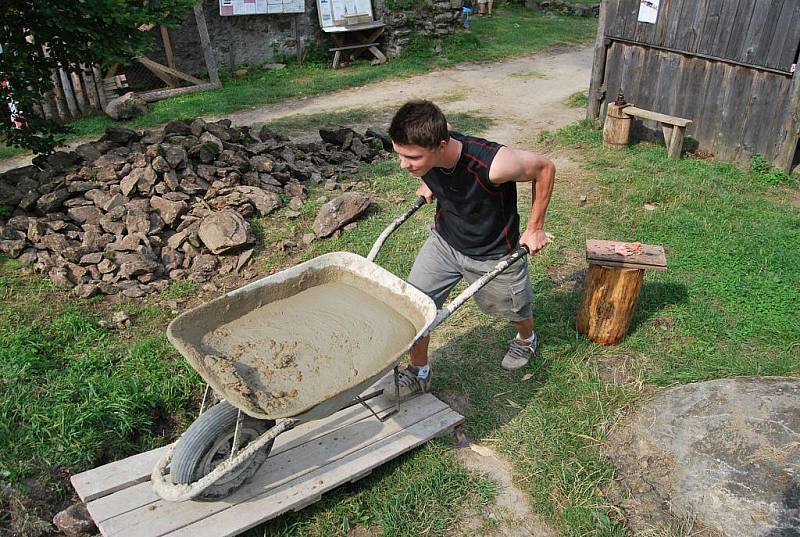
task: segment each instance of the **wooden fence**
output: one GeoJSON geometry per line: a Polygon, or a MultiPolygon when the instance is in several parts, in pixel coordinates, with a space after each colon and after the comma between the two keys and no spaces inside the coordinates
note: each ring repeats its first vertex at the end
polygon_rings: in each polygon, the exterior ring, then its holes
{"type": "Polygon", "coordinates": [[[797,151],[800,123],[800,76],[795,69],[800,57],[800,0],[661,0],[657,19],[654,24],[638,21],[640,0],[605,0],[601,10],[587,117],[596,120],[603,105],[612,100],[621,89],[628,100],[640,107],[694,120],[689,134],[697,140],[701,149],[723,159],[744,162],[754,154],[761,154],[775,165],[788,170],[797,151]]]}

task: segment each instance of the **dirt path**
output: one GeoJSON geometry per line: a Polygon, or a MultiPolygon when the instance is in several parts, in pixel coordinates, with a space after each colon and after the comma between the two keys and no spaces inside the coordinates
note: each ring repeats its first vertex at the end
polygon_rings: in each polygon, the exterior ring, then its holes
{"type": "Polygon", "coordinates": [[[398,80],[391,80],[309,99],[290,102],[226,116],[239,124],[259,123],[292,115],[339,111],[362,107],[384,107],[398,105],[412,98],[428,98],[440,104],[445,112],[479,112],[498,121],[484,136],[509,145],[524,145],[542,130],[562,127],[583,117],[585,110],[565,107],[563,101],[575,92],[588,89],[592,58],[592,49],[587,47],[575,49],[542,53],[506,62],[481,64],[464,64],[451,69],[398,80]]]}
{"type": "MultiPolygon", "coordinates": [[[[592,59],[592,48],[581,48],[541,53],[507,62],[476,64],[463,64],[451,69],[397,80],[390,80],[308,99],[294,100],[249,111],[226,115],[236,123],[244,125],[263,122],[297,114],[308,114],[337,111],[363,107],[385,107],[398,105],[411,98],[428,98],[440,104],[445,112],[478,112],[497,120],[497,124],[484,133],[486,137],[509,145],[524,146],[541,131],[562,127],[583,117],[584,109],[566,107],[562,101],[572,94],[588,88],[592,59]]],[[[30,164],[31,155],[21,155],[0,161],[0,173],[9,169],[30,164]]],[[[210,116],[206,119],[218,119],[223,116],[210,116]]],[[[69,144],[73,147],[85,140],[69,144]]]]}

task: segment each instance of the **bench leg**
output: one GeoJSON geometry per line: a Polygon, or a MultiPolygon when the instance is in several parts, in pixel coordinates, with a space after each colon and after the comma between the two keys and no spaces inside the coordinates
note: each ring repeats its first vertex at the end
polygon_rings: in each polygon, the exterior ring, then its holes
{"type": "Polygon", "coordinates": [[[673,126],[665,124],[661,125],[666,147],[669,148],[673,131],[673,126]]]}
{"type": "Polygon", "coordinates": [[[668,157],[674,159],[680,159],[682,151],[683,141],[684,139],[685,127],[679,127],[677,126],[672,129],[672,136],[668,148],[668,157]]]}
{"type": "Polygon", "coordinates": [[[341,51],[336,51],[334,55],[332,66],[332,69],[337,69],[340,61],[341,55],[341,51]]]}
{"type": "Polygon", "coordinates": [[[378,60],[380,64],[382,64],[386,63],[387,59],[385,55],[375,46],[371,46],[370,45],[369,50],[373,55],[378,60]]]}

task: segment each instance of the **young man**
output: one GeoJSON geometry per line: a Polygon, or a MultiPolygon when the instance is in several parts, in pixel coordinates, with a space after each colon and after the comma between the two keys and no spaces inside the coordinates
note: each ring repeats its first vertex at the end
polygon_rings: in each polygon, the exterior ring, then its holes
{"type": "MultiPolygon", "coordinates": [[[[420,178],[422,183],[416,193],[431,203],[435,197],[437,204],[434,227],[418,254],[407,281],[433,298],[440,309],[453,288],[463,277],[471,283],[495,266],[499,259],[512,252],[519,245],[527,246],[531,254],[536,254],[551,241],[543,228],[555,176],[555,165],[548,159],[533,152],[511,149],[490,141],[450,131],[445,116],[437,106],[428,101],[416,100],[404,104],[394,116],[389,131],[401,168],[420,178]],[[517,206],[517,182],[531,182],[533,205],[527,227],[520,236],[517,206]]],[[[500,365],[506,369],[515,370],[525,366],[534,355],[537,343],[534,332],[531,306],[532,294],[527,262],[520,260],[474,295],[476,302],[485,313],[510,321],[517,333],[500,365]]],[[[400,398],[430,390],[431,369],[428,363],[428,337],[411,348],[411,365],[400,375],[400,398]]],[[[384,393],[393,399],[396,390],[387,388],[384,393]]]]}

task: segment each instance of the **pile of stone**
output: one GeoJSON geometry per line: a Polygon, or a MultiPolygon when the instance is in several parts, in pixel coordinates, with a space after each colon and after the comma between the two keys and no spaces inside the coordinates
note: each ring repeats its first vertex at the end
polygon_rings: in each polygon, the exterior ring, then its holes
{"type": "MultiPolygon", "coordinates": [[[[321,142],[296,143],[266,128],[233,127],[228,119],[211,123],[199,119],[170,121],[163,129],[144,133],[122,128],[110,128],[100,140],[79,146],[72,152],[61,152],[35,158],[32,165],[0,174],[0,206],[5,206],[6,218],[0,217],[0,251],[50,276],[59,287],[72,288],[78,297],[119,293],[136,298],[165,288],[172,278],[204,283],[214,275],[242,269],[252,255],[254,235],[246,218],[255,215],[266,215],[281,207],[286,198],[293,209],[303,207],[308,184],[324,184],[327,191],[337,188],[336,176],[355,171],[361,163],[387,156],[392,144],[385,133],[370,128],[365,136],[346,128],[320,130],[321,142]]],[[[335,232],[328,228],[319,230],[318,237],[335,232]]]]}

